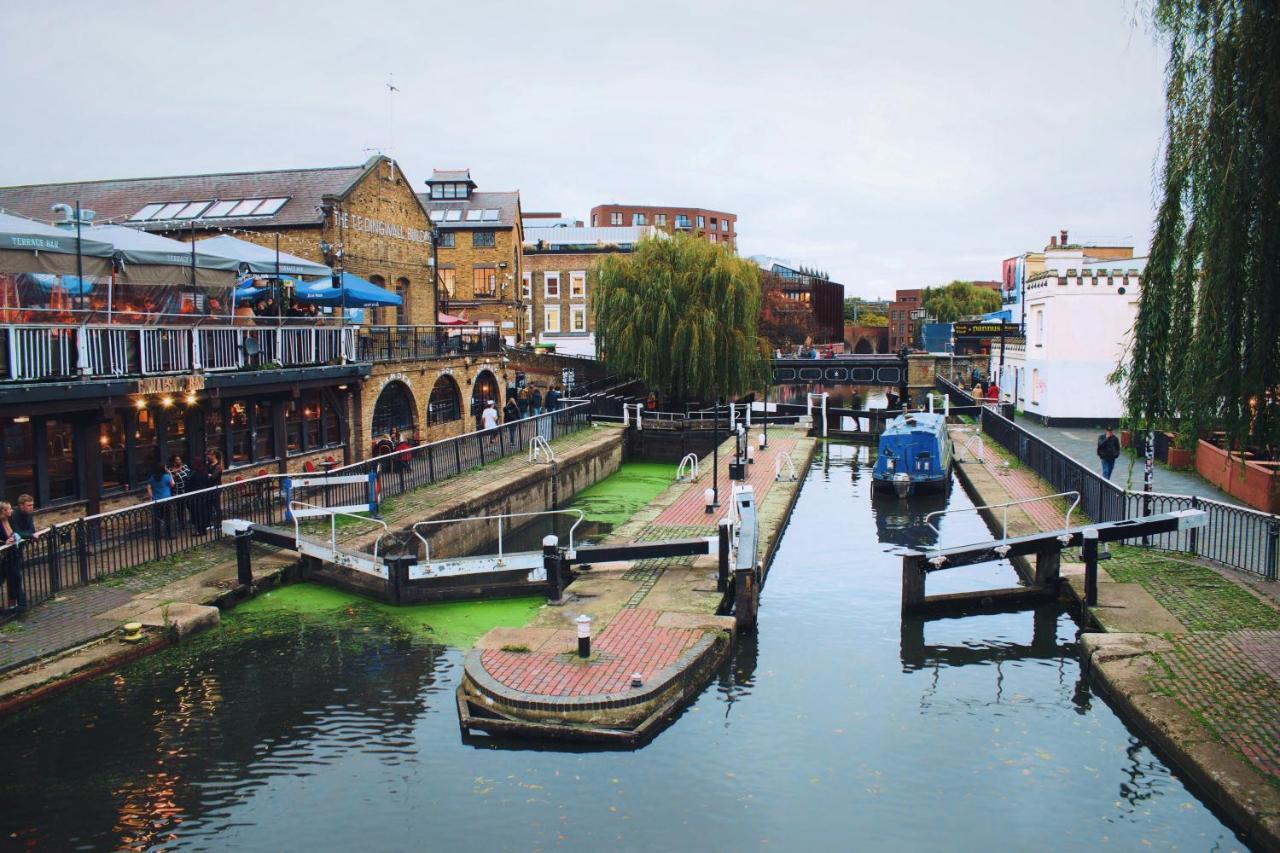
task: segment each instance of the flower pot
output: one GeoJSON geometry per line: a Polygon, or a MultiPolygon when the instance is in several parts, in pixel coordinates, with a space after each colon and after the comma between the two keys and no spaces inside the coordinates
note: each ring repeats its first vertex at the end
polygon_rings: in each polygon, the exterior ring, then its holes
{"type": "Polygon", "coordinates": [[[1120,435],[1120,444],[1122,448],[1129,448],[1131,445],[1131,441],[1132,435],[1130,430],[1120,430],[1119,437],[1120,435]]]}
{"type": "Polygon", "coordinates": [[[1194,463],[1194,454],[1193,450],[1178,448],[1170,446],[1167,451],[1167,463],[1169,467],[1178,470],[1190,469],[1194,463]]]}

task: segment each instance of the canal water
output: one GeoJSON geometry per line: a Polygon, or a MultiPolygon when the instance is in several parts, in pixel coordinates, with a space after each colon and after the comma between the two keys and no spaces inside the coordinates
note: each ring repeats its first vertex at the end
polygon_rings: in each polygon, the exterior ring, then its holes
{"type": "MultiPolygon", "coordinates": [[[[0,722],[0,838],[5,846],[160,849],[803,850],[950,850],[1243,849],[1239,841],[1081,681],[1073,622],[1057,608],[920,623],[899,617],[900,561],[894,543],[933,543],[921,505],[871,497],[869,449],[830,444],[809,473],[765,588],[757,637],[746,638],[700,697],[656,740],[634,753],[460,737],[454,700],[463,653],[435,638],[465,645],[488,625],[521,621],[537,602],[472,605],[408,617],[325,591],[287,593],[287,609],[267,599],[229,614],[219,631],[68,691],[0,722]]],[[[988,565],[933,577],[931,592],[1010,583],[1010,568],[988,565]]],[[[946,517],[940,525],[942,544],[963,544],[987,536],[981,521],[971,513],[946,517]]],[[[958,485],[935,506],[971,506],[958,485]]]]}

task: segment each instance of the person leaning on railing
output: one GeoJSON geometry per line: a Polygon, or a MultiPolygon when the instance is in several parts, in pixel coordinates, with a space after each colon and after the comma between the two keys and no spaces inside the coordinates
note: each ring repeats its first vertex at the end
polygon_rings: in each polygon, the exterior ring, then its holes
{"type": "Polygon", "coordinates": [[[22,575],[22,559],[20,547],[22,536],[15,531],[12,522],[13,506],[7,501],[0,501],[0,546],[4,546],[0,553],[0,565],[7,587],[9,603],[8,612],[17,612],[25,609],[27,605],[22,575]]]}

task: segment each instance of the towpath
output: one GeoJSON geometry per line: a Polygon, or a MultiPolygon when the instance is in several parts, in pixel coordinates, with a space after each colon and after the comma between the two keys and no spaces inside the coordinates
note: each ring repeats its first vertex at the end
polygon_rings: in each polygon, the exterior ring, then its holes
{"type": "MultiPolygon", "coordinates": [[[[1131,546],[1114,547],[1099,569],[1099,604],[1090,611],[1101,632],[1083,634],[1083,644],[1098,679],[1122,709],[1249,832],[1280,848],[1280,592],[1277,584],[1190,556],[1131,546]]],[[[961,462],[960,473],[980,504],[992,504],[1051,494],[1053,488],[989,441],[984,463],[961,462]]],[[[1013,534],[1056,531],[1063,526],[1063,502],[1046,501],[1025,505],[1010,516],[1013,534]]],[[[1063,572],[1077,601],[1083,600],[1083,566],[1064,555],[1063,572]]]]}

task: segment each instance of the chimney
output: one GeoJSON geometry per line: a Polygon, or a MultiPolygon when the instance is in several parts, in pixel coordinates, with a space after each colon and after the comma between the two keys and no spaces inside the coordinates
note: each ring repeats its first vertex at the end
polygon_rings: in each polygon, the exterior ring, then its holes
{"type": "Polygon", "coordinates": [[[1049,247],[1051,249],[1057,249],[1057,236],[1051,235],[1049,247]]]}
{"type": "Polygon", "coordinates": [[[1061,245],[1065,248],[1068,244],[1068,232],[1065,228],[1060,231],[1060,241],[1061,245]]]}

